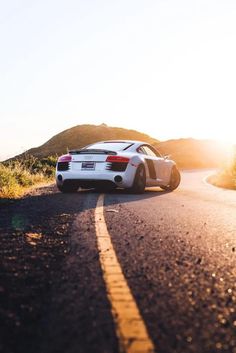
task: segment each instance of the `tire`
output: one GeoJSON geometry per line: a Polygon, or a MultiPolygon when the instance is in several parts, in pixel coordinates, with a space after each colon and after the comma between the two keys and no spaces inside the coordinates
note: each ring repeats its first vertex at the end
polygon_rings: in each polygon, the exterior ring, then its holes
{"type": "Polygon", "coordinates": [[[181,176],[179,171],[175,165],[173,168],[172,166],[170,181],[169,185],[165,186],[161,186],[162,189],[168,191],[172,191],[176,189],[179,185],[181,180],[181,176]]]}
{"type": "Polygon", "coordinates": [[[63,193],[73,193],[77,192],[78,188],[78,186],[72,185],[57,185],[58,190],[62,192],[63,193]]]}
{"type": "Polygon", "coordinates": [[[131,192],[133,193],[140,194],[144,193],[146,185],[146,175],[145,168],[143,164],[140,164],[137,169],[134,180],[133,185],[130,189],[131,192]]]}

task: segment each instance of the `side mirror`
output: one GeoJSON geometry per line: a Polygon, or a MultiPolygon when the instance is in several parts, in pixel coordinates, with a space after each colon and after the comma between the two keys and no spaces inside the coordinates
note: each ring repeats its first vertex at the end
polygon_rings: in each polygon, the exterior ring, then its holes
{"type": "Polygon", "coordinates": [[[164,160],[166,160],[170,159],[171,155],[170,154],[168,155],[164,155],[163,159],[164,157],[164,160]]]}

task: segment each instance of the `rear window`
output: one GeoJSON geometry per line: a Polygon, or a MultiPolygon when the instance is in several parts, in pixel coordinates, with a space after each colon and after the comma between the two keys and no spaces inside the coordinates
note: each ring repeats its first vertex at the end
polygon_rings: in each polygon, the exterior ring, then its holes
{"type": "Polygon", "coordinates": [[[125,142],[104,142],[102,143],[96,143],[85,147],[85,149],[98,149],[114,151],[119,151],[124,150],[131,146],[132,144],[125,142]]]}

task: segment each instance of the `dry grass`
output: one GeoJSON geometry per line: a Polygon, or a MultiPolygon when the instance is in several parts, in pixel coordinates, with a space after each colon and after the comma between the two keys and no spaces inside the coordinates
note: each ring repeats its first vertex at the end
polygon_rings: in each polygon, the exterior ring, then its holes
{"type": "Polygon", "coordinates": [[[28,190],[35,186],[46,183],[52,180],[52,175],[47,175],[43,170],[41,171],[35,170],[26,166],[27,163],[24,161],[13,161],[6,164],[0,162],[0,198],[10,199],[11,198],[16,198],[21,196],[28,190]]]}
{"type": "Polygon", "coordinates": [[[232,155],[227,164],[216,174],[209,177],[208,180],[210,183],[216,186],[225,188],[230,189],[236,190],[236,153],[232,153],[232,155]]]}
{"type": "Polygon", "coordinates": [[[216,186],[228,189],[232,189],[236,190],[236,178],[231,176],[231,175],[224,172],[220,172],[220,173],[213,175],[208,178],[208,181],[212,184],[216,186]]]}

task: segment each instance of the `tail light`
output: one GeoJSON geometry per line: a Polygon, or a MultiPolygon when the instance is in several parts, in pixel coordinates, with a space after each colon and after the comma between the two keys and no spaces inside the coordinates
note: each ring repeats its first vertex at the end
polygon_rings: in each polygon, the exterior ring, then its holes
{"type": "Polygon", "coordinates": [[[64,155],[58,158],[57,169],[59,171],[68,171],[70,168],[69,162],[70,163],[72,159],[71,155],[67,154],[68,155],[64,155]]]}
{"type": "Polygon", "coordinates": [[[115,163],[127,163],[129,162],[129,158],[115,155],[111,155],[107,157],[106,162],[115,163]]]}
{"type": "Polygon", "coordinates": [[[68,154],[66,155],[62,155],[64,156],[59,157],[58,162],[71,162],[72,158],[72,156],[68,154]]]}
{"type": "Polygon", "coordinates": [[[120,172],[124,172],[126,169],[130,159],[129,158],[115,155],[111,155],[107,157],[106,162],[108,162],[106,169],[107,170],[120,172]]]}

